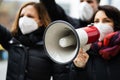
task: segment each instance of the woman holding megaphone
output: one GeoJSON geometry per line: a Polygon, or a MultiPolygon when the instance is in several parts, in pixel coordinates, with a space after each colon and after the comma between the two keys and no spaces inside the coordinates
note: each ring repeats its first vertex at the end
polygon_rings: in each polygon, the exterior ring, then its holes
{"type": "Polygon", "coordinates": [[[119,75],[120,71],[120,39],[120,14],[119,10],[112,6],[106,5],[98,7],[98,10],[93,17],[92,21],[94,24],[95,25],[108,25],[112,27],[114,31],[114,32],[111,33],[106,35],[104,38],[102,37],[96,42],[92,44],[91,43],[90,49],[86,52],[85,53],[84,48],[80,50],[77,56],[74,60],[74,64],[78,69],[76,71],[78,75],[74,80],[78,80],[80,78],[82,80],[118,80],[120,79],[119,75]],[[80,71],[79,69],[80,67],[80,71]],[[82,73],[83,72],[85,73],[82,73]]]}

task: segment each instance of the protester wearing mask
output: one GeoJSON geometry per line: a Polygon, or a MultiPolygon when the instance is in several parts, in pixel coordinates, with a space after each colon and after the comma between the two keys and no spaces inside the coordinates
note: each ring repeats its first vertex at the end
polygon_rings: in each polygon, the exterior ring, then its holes
{"type": "Polygon", "coordinates": [[[63,20],[69,22],[71,24],[72,24],[73,27],[78,28],[86,26],[91,23],[90,20],[90,19],[93,15],[94,13],[97,9],[99,5],[100,1],[101,0],[80,0],[79,9],[79,19],[73,18],[66,14],[64,10],[63,11],[63,7],[62,9],[58,4],[56,4],[55,0],[40,0],[45,6],[49,14],[52,21],[59,20],[63,20]],[[56,13],[53,13],[54,12],[56,13]]]}
{"type": "Polygon", "coordinates": [[[93,8],[90,6],[91,5],[86,2],[81,2],[79,6],[79,18],[83,21],[87,21],[91,19],[94,13],[93,8]]]}
{"type": "MultiPolygon", "coordinates": [[[[120,13],[118,9],[112,6],[106,5],[102,6],[100,6],[95,14],[92,19],[92,23],[93,21],[95,26],[99,25],[103,25],[104,27],[109,26],[111,26],[112,27],[114,32],[112,32],[108,34],[105,35],[103,39],[103,37],[101,38],[96,42],[92,44],[90,49],[86,52],[83,52],[82,48],[81,51],[78,55],[74,61],[74,62],[77,67],[82,67],[79,65],[83,59],[87,60],[88,61],[83,61],[84,63],[84,67],[83,69],[85,73],[83,74],[84,76],[82,80],[116,80],[120,79],[119,75],[120,71],[119,67],[120,67],[120,49],[120,18],[120,13]],[[80,54],[83,54],[88,56],[90,56],[86,58],[86,59],[81,56],[80,54]]],[[[79,73],[77,74],[80,75],[81,75],[82,74],[78,71],[77,70],[75,71],[79,73]]],[[[80,79],[82,77],[78,76],[80,79]]]]}
{"type": "Polygon", "coordinates": [[[82,27],[86,26],[91,23],[90,20],[91,19],[93,15],[96,11],[98,8],[100,1],[101,0],[80,0],[79,9],[79,16],[80,26],[84,26],[82,27]]]}
{"type": "Polygon", "coordinates": [[[67,15],[62,7],[57,4],[56,4],[55,0],[40,0],[40,2],[42,2],[45,6],[52,21],[59,20],[63,20],[69,22],[73,27],[78,28],[79,27],[79,23],[78,20],[74,19],[67,15]]]}
{"type": "Polygon", "coordinates": [[[0,24],[0,33],[1,31],[0,38],[0,44],[7,50],[8,50],[9,57],[8,60],[8,64],[6,80],[50,80],[51,76],[53,76],[53,80],[69,80],[69,68],[64,65],[57,64],[52,61],[47,55],[47,54],[44,49],[43,40],[43,36],[45,29],[51,21],[45,8],[43,4],[42,3],[28,2],[21,6],[21,7],[16,17],[12,27],[11,33],[6,29],[2,26],[0,24]]]}

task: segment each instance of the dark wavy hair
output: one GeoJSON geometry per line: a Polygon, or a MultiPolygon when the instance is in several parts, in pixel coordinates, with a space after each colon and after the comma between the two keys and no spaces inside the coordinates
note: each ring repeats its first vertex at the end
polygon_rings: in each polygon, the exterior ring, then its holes
{"type": "Polygon", "coordinates": [[[99,6],[98,9],[93,16],[91,20],[92,23],[94,23],[94,19],[97,12],[101,10],[104,11],[107,17],[113,20],[114,24],[114,31],[116,31],[120,30],[120,12],[116,7],[109,5],[102,5],[104,6],[99,6]]]}

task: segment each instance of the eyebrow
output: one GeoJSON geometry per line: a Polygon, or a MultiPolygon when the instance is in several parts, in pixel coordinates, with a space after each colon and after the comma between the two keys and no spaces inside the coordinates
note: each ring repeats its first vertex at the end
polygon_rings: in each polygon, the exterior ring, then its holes
{"type": "Polygon", "coordinates": [[[92,0],[86,0],[89,1],[94,1],[92,0]]]}
{"type": "MultiPolygon", "coordinates": [[[[86,0],[89,1],[94,1],[92,0],[86,0]]],[[[85,0],[80,0],[82,2],[85,0]]]]}
{"type": "Polygon", "coordinates": [[[112,20],[110,18],[106,17],[103,19],[109,19],[112,20]]]}

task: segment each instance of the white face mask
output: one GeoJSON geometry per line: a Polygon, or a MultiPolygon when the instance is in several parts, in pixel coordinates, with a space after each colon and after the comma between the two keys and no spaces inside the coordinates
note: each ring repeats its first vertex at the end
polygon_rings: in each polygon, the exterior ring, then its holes
{"type": "Polygon", "coordinates": [[[19,27],[21,31],[23,34],[27,34],[32,32],[38,29],[38,25],[36,21],[34,19],[27,17],[23,17],[19,19],[19,27]]]}
{"type": "Polygon", "coordinates": [[[99,41],[102,41],[106,35],[112,32],[114,32],[113,27],[110,26],[106,24],[100,23],[94,24],[95,28],[96,26],[100,32],[100,36],[99,41]]]}
{"type": "Polygon", "coordinates": [[[93,8],[86,2],[82,2],[81,4],[80,2],[79,9],[79,18],[83,21],[87,21],[91,19],[94,13],[93,8]]]}

